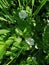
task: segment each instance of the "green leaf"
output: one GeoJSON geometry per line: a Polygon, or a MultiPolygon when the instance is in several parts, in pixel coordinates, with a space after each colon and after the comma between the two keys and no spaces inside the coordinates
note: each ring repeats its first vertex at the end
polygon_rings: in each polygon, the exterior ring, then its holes
{"type": "Polygon", "coordinates": [[[3,21],[8,21],[2,17],[0,17],[0,20],[3,21]]]}
{"type": "Polygon", "coordinates": [[[13,46],[18,47],[20,48],[20,44],[22,40],[19,36],[18,38],[14,38],[15,43],[14,41],[13,46]]]}
{"type": "Polygon", "coordinates": [[[0,45],[4,45],[5,43],[2,41],[0,41],[0,45]]]}
{"type": "Polygon", "coordinates": [[[15,29],[16,34],[21,35],[23,35],[23,32],[18,28],[15,29]]]}
{"type": "Polygon", "coordinates": [[[2,59],[4,54],[5,54],[6,50],[6,49],[4,45],[0,45],[0,59],[2,59]]]}
{"type": "Polygon", "coordinates": [[[3,34],[9,33],[9,30],[3,29],[0,30],[0,35],[3,34]]]}
{"type": "Polygon", "coordinates": [[[5,43],[8,48],[13,42],[13,40],[12,39],[8,39],[8,41],[7,39],[5,43]]]}
{"type": "Polygon", "coordinates": [[[26,6],[26,11],[29,15],[29,17],[32,13],[32,9],[28,6],[26,6]]]}
{"type": "Polygon", "coordinates": [[[48,53],[45,58],[46,62],[49,63],[49,53],[48,53]]]}

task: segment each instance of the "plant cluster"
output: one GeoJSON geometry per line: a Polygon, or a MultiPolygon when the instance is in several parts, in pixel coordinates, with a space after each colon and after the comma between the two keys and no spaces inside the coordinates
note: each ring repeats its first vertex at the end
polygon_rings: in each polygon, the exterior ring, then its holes
{"type": "Polygon", "coordinates": [[[49,65],[49,0],[0,0],[0,65],[49,65]]]}

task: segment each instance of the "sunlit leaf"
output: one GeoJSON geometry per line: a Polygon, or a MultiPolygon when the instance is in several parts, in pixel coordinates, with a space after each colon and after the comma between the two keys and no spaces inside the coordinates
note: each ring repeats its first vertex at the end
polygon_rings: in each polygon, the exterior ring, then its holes
{"type": "Polygon", "coordinates": [[[2,59],[4,54],[5,54],[6,50],[6,49],[4,45],[0,45],[0,59],[2,59]]]}

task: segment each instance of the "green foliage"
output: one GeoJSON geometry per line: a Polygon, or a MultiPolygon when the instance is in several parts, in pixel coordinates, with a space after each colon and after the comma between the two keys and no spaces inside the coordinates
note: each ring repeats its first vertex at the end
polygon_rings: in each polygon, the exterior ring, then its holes
{"type": "Polygon", "coordinates": [[[34,13],[34,15],[37,15],[43,6],[46,4],[47,0],[43,0],[40,5],[39,5],[37,9],[34,13]]]}
{"type": "Polygon", "coordinates": [[[44,50],[47,54],[45,58],[46,62],[49,63],[49,24],[45,27],[43,35],[43,48],[44,50]]]}
{"type": "Polygon", "coordinates": [[[49,50],[49,24],[44,28],[43,39],[43,45],[46,52],[49,52],[48,48],[49,50]]]}
{"type": "Polygon", "coordinates": [[[49,20],[48,22],[49,18],[49,0],[0,0],[0,65],[49,65],[49,20]],[[34,42],[31,40],[27,40],[27,43],[26,40],[27,38],[31,39],[30,38],[34,40],[34,42]],[[22,15],[18,14],[21,12],[22,9],[24,11],[20,14],[22,15]],[[31,43],[35,43],[34,44],[32,47],[31,43]]]}

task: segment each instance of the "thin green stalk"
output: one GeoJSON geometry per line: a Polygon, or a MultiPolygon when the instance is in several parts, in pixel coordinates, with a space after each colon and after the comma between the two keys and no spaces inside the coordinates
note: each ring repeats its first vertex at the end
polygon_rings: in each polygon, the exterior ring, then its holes
{"type": "Polygon", "coordinates": [[[20,7],[21,7],[21,3],[20,0],[18,0],[19,6],[20,7]]]}
{"type": "Polygon", "coordinates": [[[34,1],[35,0],[32,0],[32,10],[33,12],[34,1]]]}
{"type": "Polygon", "coordinates": [[[33,14],[34,16],[38,14],[42,7],[46,4],[47,0],[43,0],[36,10],[33,14]]]}

